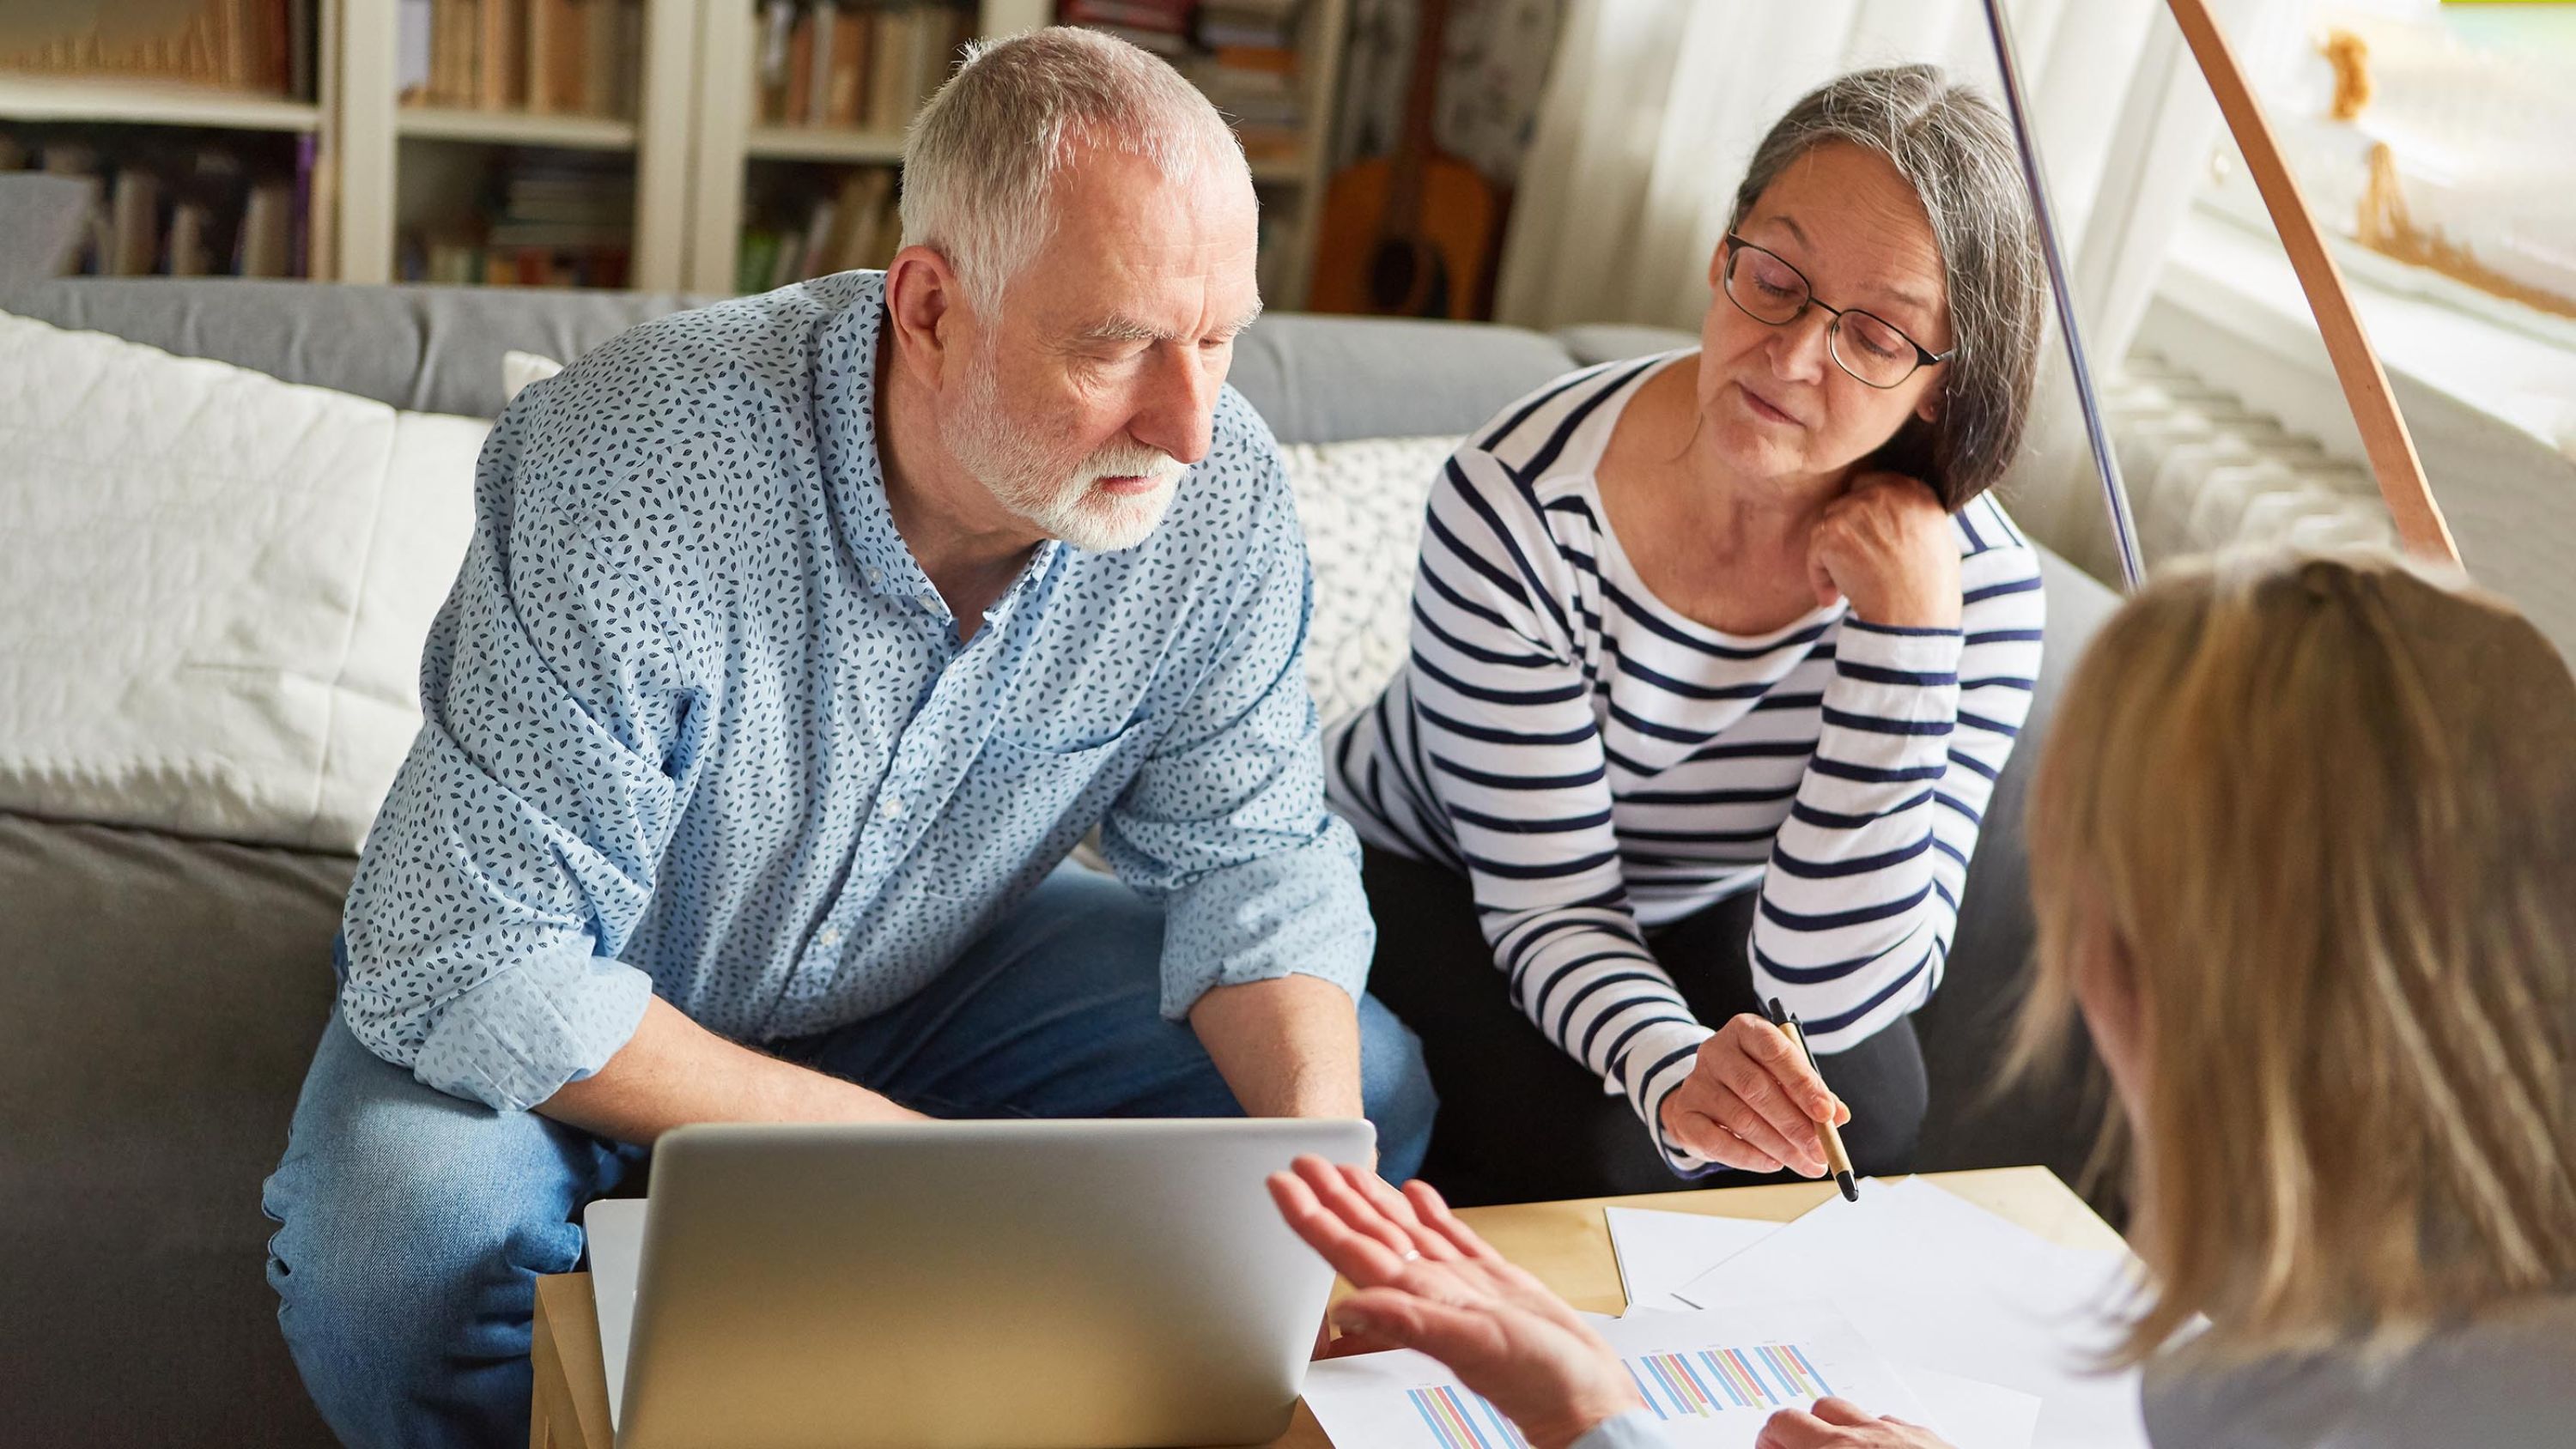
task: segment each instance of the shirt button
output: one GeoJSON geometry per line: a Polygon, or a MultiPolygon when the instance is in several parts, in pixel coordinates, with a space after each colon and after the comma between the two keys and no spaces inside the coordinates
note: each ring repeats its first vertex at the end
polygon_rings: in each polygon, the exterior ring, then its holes
{"type": "Polygon", "coordinates": [[[936,614],[941,611],[941,603],[935,595],[925,594],[918,597],[917,601],[922,609],[927,613],[936,614]]]}
{"type": "Polygon", "coordinates": [[[907,805],[899,795],[889,794],[881,799],[878,808],[879,815],[884,819],[890,821],[902,819],[907,805]]]}
{"type": "Polygon", "coordinates": [[[816,939],[818,944],[827,949],[837,947],[843,936],[837,927],[825,926],[817,935],[816,939]]]}
{"type": "Polygon", "coordinates": [[[865,570],[866,580],[872,585],[881,584],[883,576],[881,570],[871,566],[865,570]]]}

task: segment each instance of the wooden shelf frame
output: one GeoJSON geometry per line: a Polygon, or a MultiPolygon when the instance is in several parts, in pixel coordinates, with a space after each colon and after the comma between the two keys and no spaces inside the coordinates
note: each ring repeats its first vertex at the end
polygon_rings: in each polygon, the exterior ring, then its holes
{"type": "Polygon", "coordinates": [[[201,127],[269,132],[312,133],[322,130],[324,110],[320,104],[268,98],[215,87],[106,77],[91,79],[0,72],[0,119],[31,122],[91,122],[201,127]]]}
{"type": "MultiPolygon", "coordinates": [[[[897,165],[904,140],[899,133],[756,126],[749,78],[756,39],[755,0],[643,0],[644,36],[636,118],[403,106],[398,101],[399,6],[392,0],[318,0],[314,102],[274,100],[184,84],[0,74],[0,120],[184,126],[315,135],[318,139],[310,245],[313,276],[373,284],[394,280],[404,142],[534,147],[632,154],[637,201],[629,286],[731,294],[751,170],[766,163],[897,165]]],[[[1306,119],[1298,154],[1253,162],[1266,211],[1289,218],[1271,237],[1292,254],[1272,278],[1270,306],[1292,310],[1304,302],[1322,201],[1352,0],[1308,0],[1297,23],[1306,119]]],[[[996,38],[1053,23],[1054,0],[977,0],[976,34],[996,38]]]]}

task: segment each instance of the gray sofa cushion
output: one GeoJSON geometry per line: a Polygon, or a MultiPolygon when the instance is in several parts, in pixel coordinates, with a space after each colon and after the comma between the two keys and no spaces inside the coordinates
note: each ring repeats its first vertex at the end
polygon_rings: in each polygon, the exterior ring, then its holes
{"type": "Polygon", "coordinates": [[[259,1185],[284,1150],[290,1114],[333,995],[329,948],[353,863],[348,859],[0,815],[0,1020],[13,1028],[0,1068],[0,1419],[0,1442],[15,1444],[329,1444],[275,1328],[275,1299],[262,1278],[269,1225],[259,1209],[259,1185]]]}
{"type": "Polygon", "coordinates": [[[68,328],[101,331],[176,353],[225,361],[289,381],[325,386],[412,410],[495,417],[502,406],[502,352],[516,349],[568,360],[645,320],[706,300],[679,294],[500,288],[351,286],[268,280],[65,279],[0,290],[0,309],[68,328]]]}
{"type": "Polygon", "coordinates": [[[0,173],[0,286],[54,277],[73,265],[98,197],[97,179],[36,172],[0,173]]]}
{"type": "MultiPolygon", "coordinates": [[[[290,282],[137,278],[48,281],[0,289],[0,309],[70,328],[101,331],[183,355],[218,359],[294,382],[323,385],[408,409],[493,417],[502,407],[501,353],[517,349],[567,361],[644,320],[713,299],[680,294],[501,288],[336,286],[290,282]]],[[[1262,320],[1243,336],[1230,376],[1285,443],[1320,443],[1372,437],[1464,434],[1489,419],[1502,405],[1573,367],[1569,352],[1546,334],[1487,325],[1279,315],[1262,320]]],[[[1660,338],[1652,329],[1616,329],[1660,338]]]]}
{"type": "Polygon", "coordinates": [[[1255,405],[1282,443],[1323,443],[1381,437],[1456,436],[1476,430],[1510,402],[1574,367],[1564,348],[1545,334],[1509,327],[1443,322],[1288,315],[1263,318],[1239,340],[1229,380],[1255,405]]]}

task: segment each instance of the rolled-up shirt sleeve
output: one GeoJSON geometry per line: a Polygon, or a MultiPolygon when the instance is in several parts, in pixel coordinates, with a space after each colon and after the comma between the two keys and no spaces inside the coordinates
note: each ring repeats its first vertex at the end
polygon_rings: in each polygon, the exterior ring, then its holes
{"type": "Polygon", "coordinates": [[[1284,479],[1266,432],[1254,444],[1270,456],[1241,556],[1242,580],[1182,717],[1167,723],[1153,752],[1104,820],[1103,851],[1120,878],[1166,910],[1161,1011],[1177,1021],[1210,989],[1296,975],[1324,978],[1359,997],[1376,937],[1361,884],[1356,836],[1324,803],[1319,718],[1303,676],[1303,650],[1312,603],[1312,575],[1284,479]]]}
{"type": "Polygon", "coordinates": [[[503,1110],[525,1110],[600,1068],[633,1036],[653,988],[646,973],[615,958],[652,899],[655,869],[686,793],[699,696],[689,688],[667,634],[670,605],[633,530],[648,527],[586,504],[607,490],[578,423],[549,413],[540,387],[523,396],[497,427],[478,464],[476,529],[458,579],[423,648],[421,727],[364,849],[344,912],[342,1014],[364,1045],[433,1088],[503,1110]]]}

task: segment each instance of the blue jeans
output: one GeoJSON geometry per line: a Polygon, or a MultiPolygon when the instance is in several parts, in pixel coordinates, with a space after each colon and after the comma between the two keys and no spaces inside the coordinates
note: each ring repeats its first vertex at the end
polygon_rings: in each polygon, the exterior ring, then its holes
{"type": "MultiPolygon", "coordinates": [[[[267,1270],[286,1339],[309,1391],[332,1429],[349,1445],[524,1445],[527,1433],[534,1278],[576,1269],[585,1250],[579,1213],[646,1163],[647,1149],[606,1141],[533,1112],[504,1113],[430,1089],[363,1047],[334,1012],[302,1091],[285,1157],[264,1187],[263,1208],[276,1223],[267,1270]]],[[[1159,1017],[1161,913],[1116,881],[1068,865],[1052,874],[1022,907],[913,998],[878,1016],[809,1038],[770,1044],[780,1056],[864,1085],[925,1112],[952,1117],[1239,1116],[1240,1108],[1191,1028],[1159,1017]]],[[[1400,1180],[1420,1165],[1435,1103],[1415,1037],[1372,998],[1359,1006],[1365,1112],[1378,1129],[1383,1172],[1400,1180]]]]}

